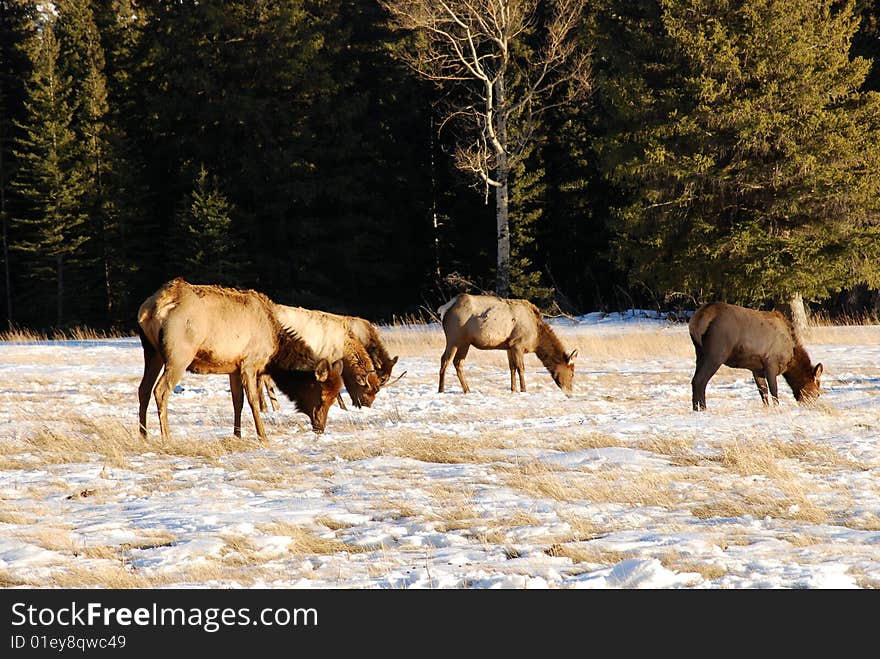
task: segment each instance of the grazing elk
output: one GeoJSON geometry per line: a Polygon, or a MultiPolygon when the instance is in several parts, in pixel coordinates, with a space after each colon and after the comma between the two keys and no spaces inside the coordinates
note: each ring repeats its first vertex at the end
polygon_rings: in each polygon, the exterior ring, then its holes
{"type": "Polygon", "coordinates": [[[550,373],[555,383],[568,395],[573,387],[575,349],[568,354],[551,328],[544,322],[540,312],[532,303],[521,299],[506,299],[484,295],[460,294],[438,309],[446,339],[446,347],[441,359],[438,391],[443,393],[445,373],[451,359],[464,393],[470,391],[462,369],[462,364],[471,346],[481,349],[503,349],[507,351],[512,391],[516,392],[516,382],[518,374],[520,391],[526,392],[523,359],[525,353],[534,352],[550,373]]]}
{"type": "Polygon", "coordinates": [[[376,369],[380,386],[385,386],[389,380],[393,369],[398,360],[398,356],[391,358],[380,338],[377,328],[369,321],[361,317],[336,314],[321,311],[320,313],[328,317],[335,319],[339,322],[361,342],[369,355],[376,369]]]}
{"type": "MultiPolygon", "coordinates": [[[[344,385],[356,407],[371,407],[380,388],[380,381],[372,361],[363,344],[336,319],[323,312],[298,307],[276,304],[274,308],[277,317],[282,326],[294,330],[318,357],[323,357],[331,361],[341,359],[343,364],[342,373],[344,385]]],[[[277,400],[270,379],[263,377],[263,383],[274,410],[278,410],[277,400]]],[[[266,410],[261,388],[260,406],[262,410],[266,410]]],[[[341,408],[346,409],[340,393],[337,399],[341,408]]]]}
{"type": "Polygon", "coordinates": [[[820,379],[823,369],[822,363],[813,366],[790,321],[778,311],[760,311],[725,303],[718,302],[702,305],[689,321],[689,332],[696,352],[696,364],[692,384],[692,401],[694,411],[706,409],[705,392],[708,381],[715,374],[722,364],[731,367],[751,370],[763,403],[768,406],[770,397],[778,405],[777,375],[783,376],[799,403],[810,402],[820,395],[820,379]]]}
{"type": "Polygon", "coordinates": [[[140,306],[138,314],[141,341],[144,353],[144,373],[138,390],[140,433],[146,437],[146,413],[151,393],[155,393],[162,439],[168,439],[167,405],[171,392],[185,371],[201,374],[228,374],[234,409],[234,435],[241,436],[241,414],[244,393],[252,410],[256,431],[262,443],[268,442],[259,412],[259,379],[265,373],[269,374],[280,388],[295,404],[298,410],[308,415],[315,433],[325,429],[329,409],[342,387],[341,362],[332,363],[325,359],[319,359],[293,331],[284,329],[275,316],[272,302],[264,295],[252,290],[241,290],[209,285],[192,285],[179,277],[166,283],[140,306]]]}

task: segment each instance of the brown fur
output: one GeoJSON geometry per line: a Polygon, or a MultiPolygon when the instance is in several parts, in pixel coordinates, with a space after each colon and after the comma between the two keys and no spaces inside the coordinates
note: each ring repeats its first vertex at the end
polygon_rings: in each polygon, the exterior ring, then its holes
{"type": "Polygon", "coordinates": [[[751,371],[764,404],[778,404],[777,375],[783,376],[798,402],[805,403],[816,399],[821,393],[820,379],[823,369],[822,364],[813,365],[790,321],[778,311],[760,311],[718,302],[704,305],[697,310],[689,322],[689,332],[695,349],[696,359],[695,373],[692,380],[693,410],[706,409],[705,390],[708,382],[722,364],[734,368],[747,369],[751,371]]]}
{"type": "MultiPolygon", "coordinates": [[[[371,358],[360,340],[342,324],[338,316],[315,310],[276,304],[274,307],[276,316],[283,326],[292,328],[315,351],[318,356],[330,359],[341,357],[343,365],[342,374],[345,387],[356,407],[371,407],[381,387],[379,376],[371,358]]],[[[270,380],[264,377],[263,383],[274,410],[279,408],[270,380]]],[[[262,411],[266,409],[261,387],[260,403],[262,411]]],[[[346,409],[340,395],[337,399],[341,408],[346,409]]]]}
{"type": "Polygon", "coordinates": [[[511,382],[511,391],[516,391],[517,375],[520,391],[526,392],[523,359],[525,353],[534,352],[550,373],[554,381],[565,393],[570,394],[573,386],[575,350],[568,354],[550,326],[544,322],[540,312],[532,303],[521,299],[505,299],[492,296],[460,294],[438,310],[446,338],[446,347],[441,359],[438,391],[443,393],[445,373],[448,363],[452,361],[464,393],[470,392],[462,366],[471,345],[480,349],[502,349],[507,351],[511,382]]]}
{"type": "Polygon", "coordinates": [[[350,332],[362,343],[374,365],[379,379],[380,387],[385,385],[391,377],[392,370],[398,360],[398,356],[391,357],[380,338],[377,328],[367,320],[361,317],[321,312],[323,315],[333,318],[342,323],[343,327],[350,332]]]}
{"type": "Polygon", "coordinates": [[[234,435],[241,436],[240,420],[244,393],[251,407],[258,436],[263,443],[267,441],[260,415],[258,381],[263,372],[271,375],[300,411],[308,415],[315,431],[322,432],[326,424],[327,412],[342,387],[341,363],[331,364],[325,359],[318,359],[295,333],[284,330],[275,317],[270,300],[260,292],[207,285],[192,285],[179,277],[166,283],[141,305],[138,314],[141,341],[144,353],[144,373],[138,390],[140,433],[146,437],[146,413],[151,393],[155,393],[162,439],[168,439],[167,406],[171,392],[185,371],[203,374],[228,374],[234,409],[234,435]]]}

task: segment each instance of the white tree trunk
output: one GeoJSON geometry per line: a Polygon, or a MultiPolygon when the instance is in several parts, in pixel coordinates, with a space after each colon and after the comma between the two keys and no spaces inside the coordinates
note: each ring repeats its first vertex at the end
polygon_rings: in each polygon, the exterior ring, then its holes
{"type": "Polygon", "coordinates": [[[794,293],[788,301],[790,312],[790,317],[796,333],[801,339],[806,339],[809,328],[809,324],[805,306],[801,293],[794,293]]]}
{"type": "Polygon", "coordinates": [[[507,132],[506,120],[503,110],[505,99],[504,78],[501,74],[495,82],[494,104],[496,111],[497,124],[495,132],[497,139],[496,155],[497,161],[497,179],[500,184],[495,191],[496,203],[497,249],[496,294],[507,299],[510,295],[510,248],[508,179],[507,132]]]}
{"type": "Polygon", "coordinates": [[[506,182],[496,189],[497,248],[496,294],[501,297],[506,298],[510,296],[510,239],[508,213],[508,186],[506,182]]]}

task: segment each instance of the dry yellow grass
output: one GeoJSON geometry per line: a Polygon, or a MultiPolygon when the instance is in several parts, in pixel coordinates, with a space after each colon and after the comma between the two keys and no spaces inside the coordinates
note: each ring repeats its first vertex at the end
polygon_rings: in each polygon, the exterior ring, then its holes
{"type": "Polygon", "coordinates": [[[85,547],[74,554],[78,556],[81,555],[87,558],[96,559],[116,560],[123,561],[119,547],[114,547],[107,545],[93,545],[85,547]]]}
{"type": "Polygon", "coordinates": [[[25,515],[19,512],[12,510],[0,510],[0,524],[21,525],[26,525],[34,522],[34,518],[25,515]]]}
{"type": "Polygon", "coordinates": [[[499,441],[491,434],[474,439],[449,434],[440,436],[426,433],[399,433],[393,437],[393,441],[386,443],[384,453],[424,462],[444,464],[469,463],[481,463],[487,461],[486,450],[503,448],[503,443],[499,441]]]}
{"type": "Polygon", "coordinates": [[[741,475],[761,475],[773,479],[792,478],[792,472],[780,463],[781,455],[776,446],[776,442],[732,440],[721,445],[721,455],[719,462],[725,469],[741,475]]]}
{"type": "Polygon", "coordinates": [[[841,455],[831,447],[811,441],[801,440],[788,441],[743,439],[738,439],[726,442],[720,446],[721,456],[718,460],[723,466],[733,472],[745,475],[763,475],[773,478],[783,478],[792,470],[779,462],[783,460],[798,460],[798,469],[811,470],[823,470],[841,468],[865,470],[869,467],[841,455]]]}
{"type": "Polygon", "coordinates": [[[594,431],[586,432],[559,435],[553,443],[552,448],[562,452],[570,452],[583,450],[603,448],[621,446],[625,445],[625,441],[618,437],[605,433],[594,431]]]}
{"type": "Polygon", "coordinates": [[[693,439],[689,437],[649,435],[636,441],[635,448],[647,451],[668,457],[672,463],[681,466],[695,466],[704,462],[706,458],[692,449],[693,439]]]}
{"type": "Polygon", "coordinates": [[[676,480],[670,475],[663,473],[641,472],[638,478],[633,478],[633,472],[619,467],[613,467],[594,473],[553,471],[530,464],[519,468],[499,467],[500,471],[507,472],[505,483],[509,486],[536,496],[570,502],[584,500],[596,503],[622,503],[631,505],[673,507],[682,500],[671,486],[676,480]]]}
{"type": "Polygon", "coordinates": [[[856,530],[875,532],[873,531],[880,531],[880,515],[868,512],[855,519],[849,519],[844,521],[844,525],[849,528],[856,530]]]}
{"type": "Polygon", "coordinates": [[[123,551],[150,549],[172,545],[177,540],[177,536],[169,532],[159,529],[141,530],[139,539],[129,542],[124,543],[119,547],[123,551]]]}
{"type": "Polygon", "coordinates": [[[795,547],[808,547],[817,545],[826,541],[807,532],[801,532],[799,531],[780,535],[780,539],[785,541],[795,547]]]}
{"type": "Polygon", "coordinates": [[[727,574],[728,570],[723,566],[714,561],[699,561],[690,555],[686,555],[676,552],[669,552],[656,556],[663,566],[672,571],[678,573],[696,573],[706,580],[713,580],[722,578],[727,574]]]}
{"type": "Polygon", "coordinates": [[[324,515],[315,518],[314,522],[331,530],[336,531],[344,529],[351,528],[353,524],[340,521],[329,516],[324,515]]]}
{"type": "Polygon", "coordinates": [[[23,439],[31,448],[40,452],[41,460],[51,462],[75,462],[88,461],[88,455],[101,455],[109,466],[126,467],[131,457],[149,453],[167,456],[176,456],[202,458],[206,460],[216,460],[224,456],[235,455],[260,448],[259,442],[246,438],[224,437],[216,441],[174,436],[166,442],[156,438],[142,438],[136,428],[136,424],[125,424],[113,418],[94,418],[71,413],[65,418],[70,428],[58,428],[60,424],[46,425],[23,439]]]}
{"type": "Polygon", "coordinates": [[[447,506],[442,509],[442,513],[430,516],[441,520],[433,525],[434,530],[443,533],[454,531],[468,530],[481,525],[482,521],[479,515],[475,512],[473,508],[467,505],[459,505],[455,506],[447,506]]]}
{"type": "Polygon", "coordinates": [[[851,575],[855,578],[856,584],[863,589],[880,589],[880,579],[873,578],[858,568],[851,568],[849,571],[851,575]]]}
{"type": "Polygon", "coordinates": [[[580,334],[571,339],[563,329],[556,332],[568,349],[578,348],[581,358],[593,361],[608,359],[624,360],[637,359],[645,359],[652,360],[668,358],[694,359],[693,345],[684,325],[671,325],[662,329],[652,326],[642,329],[629,329],[625,332],[592,333],[587,335],[580,334]]]}
{"type": "MultiPolygon", "coordinates": [[[[141,574],[127,566],[91,562],[91,565],[72,565],[63,570],[54,572],[48,585],[57,588],[99,587],[110,589],[127,589],[148,588],[161,585],[161,581],[141,574]]],[[[30,585],[42,585],[31,582],[30,585]]]]}
{"type": "Polygon", "coordinates": [[[567,558],[574,563],[587,563],[592,565],[609,566],[631,557],[628,553],[606,549],[591,543],[574,543],[562,544],[552,544],[545,552],[550,556],[567,558]]]}
{"type": "Polygon", "coordinates": [[[40,332],[26,328],[15,328],[0,333],[0,342],[31,342],[52,340],[56,341],[73,340],[78,341],[123,338],[134,336],[129,333],[112,330],[99,330],[83,326],[78,326],[73,328],[56,330],[49,333],[40,332]]]}
{"type": "Polygon", "coordinates": [[[810,523],[819,524],[826,523],[829,517],[827,512],[809,500],[805,492],[796,485],[789,484],[780,488],[782,492],[765,489],[756,489],[742,493],[725,493],[723,497],[691,508],[691,514],[700,519],[742,517],[748,515],[759,519],[765,517],[805,521],[810,523]]]}
{"type": "Polygon", "coordinates": [[[34,529],[27,529],[19,533],[18,536],[23,539],[47,550],[69,553],[74,553],[77,548],[77,543],[70,533],[70,527],[62,528],[51,526],[41,526],[34,529]]]}
{"type": "MultiPolygon", "coordinates": [[[[80,385],[95,388],[94,402],[128,409],[129,416],[82,415],[74,405],[47,421],[42,402],[54,381],[48,370],[32,378],[39,386],[15,395],[22,404],[16,436],[0,438],[0,470],[46,469],[46,478],[22,486],[19,500],[0,501],[0,523],[8,534],[58,553],[67,564],[46,570],[0,571],[0,584],[69,587],[155,587],[196,582],[220,587],[269,581],[281,584],[313,575],[289,573],[302,557],[375,551],[363,568],[380,577],[405,561],[429,564],[431,549],[414,545],[402,555],[350,542],[360,532],[331,515],[319,515],[306,527],[283,523],[257,525],[257,533],[290,536],[289,550],[279,557],[260,549],[259,536],[226,535],[222,554],[161,571],[132,568],[136,553],[178,541],[172,534],[159,533],[116,546],[102,538],[90,542],[75,528],[58,525],[33,503],[52,495],[73,510],[197,486],[201,483],[175,477],[179,470],[208,465],[223,467],[231,486],[257,495],[286,496],[313,489],[338,505],[346,502],[333,484],[339,473],[358,479],[370,465],[346,464],[377,456],[403,458],[399,470],[387,466],[364,481],[367,514],[377,523],[406,518],[405,526],[454,534],[496,556],[500,550],[516,556],[523,538],[588,570],[590,565],[612,565],[630,555],[603,548],[605,536],[632,531],[635,518],[659,514],[641,507],[658,507],[698,517],[765,518],[810,524],[831,524],[864,531],[880,530],[880,516],[847,513],[847,494],[835,471],[875,469],[820,441],[813,441],[806,421],[798,419],[782,439],[746,435],[715,441],[692,429],[611,434],[600,424],[590,425],[590,414],[608,409],[603,396],[639,410],[651,399],[653,388],[668,385],[665,367],[643,374],[635,387],[618,373],[590,373],[588,395],[552,402],[562,415],[584,415],[585,425],[517,424],[535,413],[533,405],[515,405],[502,398],[496,411],[457,398],[431,415],[432,430],[412,430],[414,408],[399,399],[379,400],[372,413],[332,415],[333,431],[313,442],[297,437],[262,448],[254,439],[204,439],[205,433],[179,434],[161,443],[150,406],[151,436],[144,440],[136,431],[136,389],[141,364],[135,364],[131,374],[122,374],[107,388],[96,375],[80,385]],[[571,467],[535,458],[540,456],[620,446],[652,453],[680,468],[663,471],[650,462],[608,467],[600,450],[597,462],[571,467]],[[69,473],[79,471],[78,461],[110,475],[108,481],[70,480],[69,473]],[[418,479],[419,470],[454,471],[436,465],[460,465],[468,477],[418,479]],[[497,508],[476,500],[486,487],[511,487],[497,508]],[[117,468],[141,472],[137,481],[113,476],[117,468]],[[630,507],[636,514],[616,514],[620,507],[630,507]],[[531,495],[531,507],[516,508],[531,495]]],[[[560,338],[600,371],[602,360],[684,360],[691,367],[694,352],[683,326],[618,334],[609,332],[570,339],[561,328],[560,338]]],[[[406,355],[438,358],[443,348],[443,332],[398,327],[380,331],[391,353],[403,355],[395,376],[406,370],[406,355]]],[[[655,555],[670,571],[699,573],[709,581],[726,575],[715,554],[647,553],[638,556],[655,555]]],[[[496,380],[506,389],[506,357],[503,351],[471,351],[469,366],[498,369],[496,380]]],[[[717,545],[723,549],[755,540],[734,518],[719,525],[717,545]]],[[[778,531],[777,537],[800,549],[827,544],[818,534],[778,531]]],[[[542,395],[554,386],[532,354],[526,381],[542,378],[528,395],[542,395]]],[[[413,371],[395,387],[429,383],[434,389],[436,373],[425,376],[413,371]]],[[[819,328],[814,337],[831,345],[847,343],[831,328],[819,328]]],[[[227,403],[209,431],[232,425],[227,403]]],[[[685,376],[680,395],[688,409],[690,393],[685,376]]],[[[827,414],[845,424],[846,412],[828,409],[827,414]]],[[[864,572],[860,584],[877,587],[864,572]]],[[[659,532],[675,532],[671,521],[659,532]]]]}
{"type": "Polygon", "coordinates": [[[0,588],[9,588],[33,585],[27,582],[24,578],[13,575],[8,569],[0,569],[0,588]]]}
{"type": "Polygon", "coordinates": [[[281,521],[259,527],[263,532],[290,537],[292,541],[288,548],[289,553],[300,555],[334,554],[339,552],[360,553],[372,551],[377,548],[366,546],[354,545],[333,539],[323,538],[304,528],[287,522],[281,521]]]}

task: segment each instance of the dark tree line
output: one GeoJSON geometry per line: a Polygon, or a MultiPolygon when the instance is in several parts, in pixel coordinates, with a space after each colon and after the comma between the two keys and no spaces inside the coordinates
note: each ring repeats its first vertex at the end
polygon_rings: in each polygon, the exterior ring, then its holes
{"type": "MultiPolygon", "coordinates": [[[[496,207],[454,160],[458,136],[441,121],[455,91],[419,77],[405,64],[424,36],[395,27],[384,3],[362,0],[55,0],[0,0],[0,217],[2,221],[0,325],[44,329],[76,326],[132,328],[138,304],[169,277],[259,289],[281,302],[356,314],[379,320],[421,311],[462,286],[493,291],[496,277],[496,207]]],[[[558,103],[530,120],[530,142],[508,176],[511,294],[568,312],[621,309],[631,305],[688,306],[714,298],[766,307],[798,293],[816,306],[853,313],[876,312],[880,249],[880,106],[879,3],[782,0],[704,3],[693,0],[595,0],[586,4],[572,36],[589,55],[591,94],[574,104],[558,103]]],[[[519,62],[539,61],[541,27],[551,14],[546,3],[530,3],[537,8],[514,52],[519,62]]],[[[505,82],[511,98],[530,81],[525,69],[505,82]]],[[[564,79],[549,85],[559,101],[566,93],[564,79]]]]}

